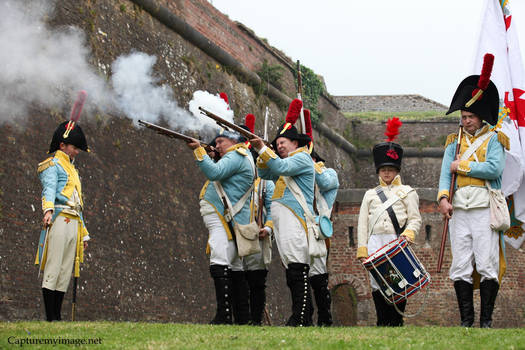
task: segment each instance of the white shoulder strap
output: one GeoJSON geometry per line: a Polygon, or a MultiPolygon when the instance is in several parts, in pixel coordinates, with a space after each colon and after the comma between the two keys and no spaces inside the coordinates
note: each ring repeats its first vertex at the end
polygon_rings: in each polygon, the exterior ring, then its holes
{"type": "Polygon", "coordinates": [[[250,159],[249,161],[251,165],[254,172],[254,179],[250,187],[247,191],[239,200],[233,207],[229,198],[225,192],[222,185],[219,181],[214,181],[213,183],[217,192],[220,197],[224,197],[226,201],[228,208],[228,212],[229,212],[227,216],[225,216],[226,221],[231,221],[236,214],[241,211],[244,205],[248,199],[253,193],[255,182],[255,176],[256,176],[254,163],[250,159]]]}
{"type": "Polygon", "coordinates": [[[303,210],[308,221],[312,222],[310,223],[315,223],[315,219],[313,215],[310,211],[306,202],[304,195],[299,187],[292,177],[284,176],[282,176],[283,179],[287,186],[290,190],[292,194],[298,202],[303,210]]]}
{"type": "Polygon", "coordinates": [[[318,212],[322,214],[322,215],[329,216],[331,211],[324,197],[321,193],[316,183],[315,188],[315,192],[316,204],[318,212]]]}
{"type": "Polygon", "coordinates": [[[376,209],[372,215],[372,217],[370,221],[369,219],[368,228],[369,236],[373,233],[373,229],[379,218],[383,212],[393,205],[398,201],[406,197],[410,192],[414,191],[415,190],[411,187],[409,191],[405,193],[404,190],[401,196],[401,197],[395,194],[391,195],[389,199],[387,201],[383,202],[381,206],[376,209]]]}
{"type": "Polygon", "coordinates": [[[493,136],[494,132],[495,131],[491,131],[481,136],[474,141],[462,155],[460,159],[463,160],[468,160],[487,139],[493,136]]]}

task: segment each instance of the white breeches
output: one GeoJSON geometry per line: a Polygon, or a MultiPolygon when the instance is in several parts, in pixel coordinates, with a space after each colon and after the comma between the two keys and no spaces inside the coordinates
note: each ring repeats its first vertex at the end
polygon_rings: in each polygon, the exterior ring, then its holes
{"type": "Polygon", "coordinates": [[[468,210],[458,209],[454,209],[452,217],[450,220],[450,235],[452,254],[452,263],[450,269],[450,279],[454,281],[460,280],[472,283],[472,275],[474,267],[481,276],[481,281],[488,279],[498,280],[499,264],[499,234],[490,229],[490,208],[477,208],[468,210]]]}
{"type": "MultiPolygon", "coordinates": [[[[244,271],[264,270],[268,269],[266,265],[264,263],[262,252],[254,254],[243,257],[243,261],[244,271]]],[[[262,251],[262,241],[259,241],[259,242],[261,246],[261,251],[262,251]]]]}
{"type": "Polygon", "coordinates": [[[327,260],[327,256],[326,255],[322,257],[316,257],[312,258],[312,262],[310,266],[309,274],[309,278],[316,275],[325,274],[327,273],[327,268],[326,264],[327,260]]]}
{"type": "Polygon", "coordinates": [[[281,259],[287,269],[289,263],[293,263],[310,264],[310,258],[308,249],[308,245],[306,233],[301,223],[291,210],[279,203],[274,201],[271,206],[272,219],[274,224],[275,239],[281,259]]]}
{"type": "Polygon", "coordinates": [[[238,255],[236,245],[234,241],[228,239],[226,231],[218,215],[214,213],[203,216],[203,221],[209,232],[209,238],[208,243],[210,247],[210,265],[226,265],[234,271],[243,271],[243,265],[238,255]]]}
{"type": "Polygon", "coordinates": [[[47,257],[44,270],[42,287],[54,291],[66,292],[71,278],[76,251],[77,237],[79,224],[78,220],[67,218],[58,214],[48,233],[47,252],[47,257]]]}
{"type": "MultiPolygon", "coordinates": [[[[367,246],[369,256],[370,256],[385,245],[395,239],[397,239],[397,236],[394,232],[389,234],[372,234],[369,239],[367,246]]],[[[378,285],[370,274],[370,282],[372,290],[375,291],[380,289],[378,285]]]]}

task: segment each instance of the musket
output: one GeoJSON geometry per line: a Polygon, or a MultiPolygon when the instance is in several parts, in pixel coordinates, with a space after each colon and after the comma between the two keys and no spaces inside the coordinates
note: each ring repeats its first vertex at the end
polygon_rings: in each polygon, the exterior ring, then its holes
{"type": "MultiPolygon", "coordinates": [[[[263,228],[264,224],[263,219],[263,209],[265,204],[266,188],[266,180],[262,179],[260,180],[258,191],[258,210],[257,221],[259,228],[263,228]]],[[[267,106],[266,108],[264,124],[264,139],[268,138],[267,137],[267,132],[268,118],[269,110],[267,106]]]]}
{"type": "MultiPolygon", "coordinates": [[[[300,66],[300,62],[301,61],[297,60],[297,79],[298,83],[297,90],[297,98],[302,101],[302,78],[300,66]]],[[[306,130],[304,112],[304,107],[302,107],[300,113],[300,124],[301,128],[300,132],[305,134],[306,130]]]]}
{"type": "MultiPolygon", "coordinates": [[[[449,220],[446,216],[443,228],[440,249],[438,258],[437,271],[439,274],[441,271],[442,266],[445,247],[448,229],[449,220]]],[[[452,203],[453,196],[455,191],[455,185],[457,174],[458,173],[454,172],[451,178],[451,182],[449,190],[449,194],[448,203],[452,203]]],[[[458,132],[458,138],[455,152],[453,160],[457,160],[456,159],[460,151],[461,142],[463,131],[463,129],[461,125],[458,132]]]]}
{"type": "MultiPolygon", "coordinates": [[[[199,106],[201,113],[212,119],[216,121],[217,124],[225,129],[232,130],[240,134],[245,137],[249,140],[251,139],[258,138],[259,136],[241,127],[230,122],[211,112],[199,106]]],[[[263,143],[267,146],[271,148],[273,146],[265,139],[263,139],[263,143]]]]}
{"type": "MultiPolygon", "coordinates": [[[[140,125],[153,130],[159,134],[164,135],[171,138],[180,139],[188,143],[193,142],[195,139],[188,136],[184,134],[168,129],[146,121],[138,120],[138,122],[140,125]]],[[[216,150],[213,147],[199,140],[196,141],[199,141],[202,147],[206,149],[206,151],[211,152],[216,150]]]]}

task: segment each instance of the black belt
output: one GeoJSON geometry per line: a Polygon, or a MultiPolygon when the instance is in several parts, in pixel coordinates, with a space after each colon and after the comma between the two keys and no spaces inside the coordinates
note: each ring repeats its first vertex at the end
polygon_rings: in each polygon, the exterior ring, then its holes
{"type": "MultiPolygon", "coordinates": [[[[399,236],[404,230],[406,226],[406,224],[401,228],[398,221],[392,206],[389,206],[386,210],[392,222],[396,235],[399,236]]],[[[387,198],[381,186],[376,187],[376,192],[379,197],[383,203],[387,201],[387,198]]]]}

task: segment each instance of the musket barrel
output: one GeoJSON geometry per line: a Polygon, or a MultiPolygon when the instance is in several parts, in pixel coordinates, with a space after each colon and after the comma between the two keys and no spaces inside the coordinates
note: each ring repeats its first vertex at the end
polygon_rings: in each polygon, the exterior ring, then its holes
{"type": "MultiPolygon", "coordinates": [[[[167,136],[173,138],[180,139],[188,143],[193,141],[195,139],[188,136],[184,134],[174,131],[146,121],[138,120],[138,122],[140,125],[153,130],[159,134],[167,136]]],[[[207,144],[199,140],[198,140],[203,148],[204,147],[207,151],[214,151],[214,148],[207,144]]]]}
{"type": "MultiPolygon", "coordinates": [[[[249,139],[259,138],[259,136],[239,126],[234,124],[207,110],[202,107],[198,107],[201,112],[208,117],[216,121],[218,125],[226,129],[230,129],[237,132],[245,137],[249,139]]],[[[272,147],[270,143],[266,140],[263,140],[264,144],[269,147],[272,147]]]]}

